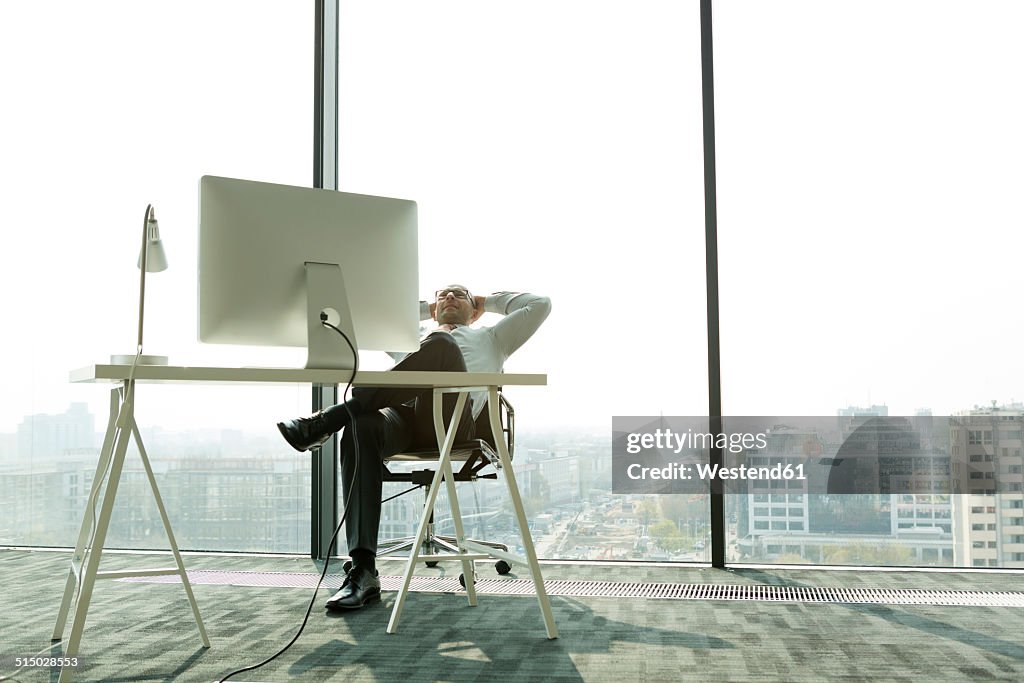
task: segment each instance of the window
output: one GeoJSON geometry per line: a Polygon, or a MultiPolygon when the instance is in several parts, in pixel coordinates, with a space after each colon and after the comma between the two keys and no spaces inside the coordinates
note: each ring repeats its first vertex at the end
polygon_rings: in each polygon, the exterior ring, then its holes
{"type": "MultiPolygon", "coordinates": [[[[664,521],[687,540],[707,532],[707,501],[619,500],[610,495],[602,442],[582,429],[611,415],[701,414],[706,408],[703,270],[690,258],[704,253],[697,13],[674,2],[621,10],[579,0],[517,9],[472,7],[474,25],[467,28],[468,0],[440,4],[343,2],[340,153],[343,189],[420,200],[424,292],[448,279],[447,258],[469,264],[462,276],[485,291],[514,287],[552,295],[556,313],[507,368],[536,371],[558,356],[560,383],[517,399],[521,443],[550,452],[556,444],[549,427],[580,424],[566,448],[594,467],[566,480],[536,479],[531,501],[538,513],[576,515],[586,507],[600,510],[598,522],[650,526],[664,521]],[[630,303],[634,290],[663,293],[676,306],[639,340],[613,340],[611,349],[578,348],[578,332],[630,303]],[[600,415],[569,400],[570,391],[596,395],[604,389],[591,371],[596,358],[629,357],[633,377],[654,378],[644,387],[610,394],[600,415]],[[590,250],[579,269],[581,240],[592,234],[614,234],[608,249],[590,250]],[[443,255],[437,236],[470,233],[475,238],[443,255]],[[503,256],[497,268],[472,257],[484,250],[503,256]],[[608,288],[608,273],[631,287],[608,288]]],[[[982,280],[995,291],[1015,291],[1021,239],[1007,218],[1017,215],[1015,160],[1024,158],[1012,82],[1024,52],[1016,33],[1022,12],[1008,3],[974,9],[927,8],[930,31],[918,31],[921,8],[899,2],[883,24],[850,0],[815,9],[815,19],[842,31],[802,31],[806,8],[740,0],[717,7],[716,106],[719,119],[719,252],[726,414],[835,416],[854,397],[885,385],[886,412],[907,414],[925,404],[938,414],[961,414],[990,397],[1020,392],[999,354],[972,354],[968,373],[963,349],[976,349],[978,326],[954,321],[934,340],[899,336],[944,320],[1008,320],[1001,303],[982,299],[959,283],[982,280]],[[893,347],[909,349],[897,359],[876,344],[881,329],[893,347]],[[971,126],[980,99],[985,98],[986,126],[971,126]],[[957,256],[958,278],[947,277],[949,254],[957,256]],[[978,223],[964,240],[963,215],[978,223]],[[915,301],[914,306],[879,306],[878,301],[915,301]],[[905,88],[911,70],[921,87],[905,88]]],[[[0,210],[6,224],[26,226],[0,258],[0,286],[17,292],[27,279],[11,266],[47,246],[44,218],[20,219],[47,199],[23,190],[54,173],[75,178],[64,198],[102,227],[63,234],[69,255],[134,222],[150,187],[173,188],[155,198],[173,268],[150,282],[146,338],[153,351],[191,358],[194,310],[174,306],[195,280],[193,238],[173,235],[194,217],[194,178],[205,171],[308,185],[311,165],[309,9],[225,0],[198,20],[186,10],[125,6],[155,43],[149,53],[137,51],[114,29],[51,36],[37,44],[0,40],[0,56],[15,64],[13,99],[39,105],[11,109],[9,125],[35,146],[3,150],[11,197],[0,210]],[[163,132],[148,154],[162,161],[144,182],[122,170],[137,167],[138,149],[156,127],[163,132]],[[140,81],[159,91],[163,104],[142,124],[132,115],[140,81]],[[108,106],[44,120],[36,112],[59,112],[62,101],[101,101],[108,106]],[[40,58],[56,49],[61,68],[47,70],[40,58]],[[114,171],[96,173],[95,160],[108,158],[114,171]],[[196,92],[214,100],[196,108],[196,92]]],[[[302,460],[254,459],[256,426],[309,409],[307,388],[260,398],[266,413],[228,417],[184,391],[168,391],[167,405],[197,404],[182,415],[151,402],[142,420],[151,455],[216,456],[233,472],[177,471],[168,486],[205,492],[171,515],[203,520],[181,545],[216,542],[228,522],[295,538],[300,553],[308,539],[308,467],[302,460]],[[214,437],[188,423],[204,420],[219,433],[214,437]]],[[[28,406],[0,405],[2,449],[23,429],[37,438],[48,430],[29,417],[73,418],[77,402],[102,425],[107,401],[94,387],[66,387],[66,369],[109,355],[126,336],[97,324],[92,302],[119,301],[126,279],[112,264],[70,295],[68,327],[86,331],[72,356],[62,357],[48,340],[21,341],[7,356],[31,360],[6,366],[10,393],[30,396],[28,406]]],[[[825,500],[791,482],[756,482],[755,502],[768,517],[766,494],[806,496],[806,509],[782,508],[813,533],[862,538],[911,551],[892,536],[893,507],[886,496],[825,500]]],[[[975,420],[953,449],[1018,448],[1020,417],[984,415],[975,420]]],[[[26,509],[23,525],[17,543],[50,542],[49,510],[26,509]]],[[[70,25],[106,26],[94,4],[56,3],[70,25]]],[[[80,482],[67,483],[68,508],[82,510],[91,472],[80,468],[80,482]]],[[[17,491],[43,500],[66,483],[35,477],[17,491]]],[[[40,327],[36,301],[14,302],[8,316],[40,327]]],[[[745,534],[751,500],[727,499],[745,534]]],[[[232,548],[270,549],[261,530],[232,548]]],[[[79,515],[55,512],[76,521],[53,537],[74,538],[79,515]]],[[[232,411],[237,401],[219,392],[213,403],[232,411]]],[[[51,2],[28,17],[44,25],[51,2]]],[[[982,475],[983,492],[995,494],[994,478],[982,475]]],[[[992,462],[990,453],[971,455],[971,462],[992,462]]],[[[998,488],[1020,492],[1017,481],[998,488]]]]}
{"type": "MultiPolygon", "coordinates": [[[[984,182],[963,170],[976,154],[955,140],[972,140],[969,107],[949,106],[949,93],[985,98],[1014,78],[1010,64],[1024,62],[1024,47],[1003,21],[1021,22],[1021,10],[993,9],[967,20],[951,6],[896,4],[881,25],[856,3],[760,3],[743,1],[716,4],[715,104],[718,123],[719,248],[723,359],[729,359],[729,372],[723,372],[724,412],[729,415],[829,416],[837,434],[847,428],[843,418],[913,414],[918,406],[928,406],[934,415],[960,415],[962,460],[949,465],[979,466],[996,448],[1020,446],[1002,439],[1019,423],[966,413],[987,410],[987,396],[1020,396],[1019,376],[994,359],[982,359],[987,375],[978,375],[977,354],[962,354],[977,345],[977,327],[960,321],[965,310],[972,320],[1006,320],[1005,302],[983,302],[944,277],[944,254],[955,254],[967,277],[984,279],[993,272],[991,244],[1024,244],[1024,237],[1009,227],[1020,208],[1004,178],[1020,176],[1011,159],[1024,158],[1024,141],[1018,135],[1019,97],[1003,94],[995,128],[985,134],[994,151],[1013,139],[1014,157],[992,153],[984,182]],[[978,236],[965,241],[956,221],[931,200],[936,187],[985,186],[1001,187],[986,213],[991,219],[978,236]],[[967,74],[962,51],[954,60],[947,47],[950,34],[970,43],[974,34],[987,36],[967,60],[987,80],[984,86],[967,74]],[[939,340],[902,334],[909,329],[926,329],[932,320],[955,320],[939,340]],[[886,405],[851,405],[845,397],[871,395],[884,384],[886,405]],[[896,357],[877,345],[878,332],[909,353],[896,357]],[[879,305],[881,301],[919,301],[922,290],[930,301],[919,306],[879,305]],[[941,26],[947,38],[915,29],[926,15],[930,27],[941,26]],[[935,84],[909,92],[904,84],[908,73],[918,82],[935,84]],[[751,208],[725,210],[727,194],[751,208]],[[920,243],[936,244],[935,257],[921,257],[920,243]],[[800,31],[809,17],[829,30],[800,31]],[[717,48],[724,43],[743,46],[742,54],[717,48]],[[863,277],[863,266],[870,263],[877,277],[863,277]]],[[[907,533],[893,535],[894,524],[951,520],[963,498],[940,509],[901,512],[889,494],[936,490],[894,488],[874,496],[821,496],[808,489],[805,526],[809,532],[827,534],[836,545],[865,538],[897,555],[920,553],[920,542],[907,533]]],[[[1019,259],[997,253],[999,291],[1014,291],[1019,259]]],[[[995,477],[981,472],[971,481],[993,491],[995,477]]],[[[826,440],[820,463],[837,459],[826,440]]],[[[879,437],[879,449],[903,442],[879,437]]],[[[977,539],[957,537],[952,540],[960,547],[977,539]]],[[[833,557],[853,558],[853,552],[832,552],[833,557]]],[[[957,213],[972,215],[966,200],[957,213]]]]}
{"type": "MultiPolygon", "coordinates": [[[[302,365],[288,352],[200,345],[195,341],[196,225],[199,176],[209,173],[303,185],[311,185],[313,164],[312,7],[307,3],[120,3],[59,1],[51,3],[4,3],[0,9],[0,61],[19,67],[4,70],[8,101],[32,104],[4,107],[5,129],[19,132],[4,141],[2,224],[18,226],[17,234],[0,253],[0,290],[10,292],[32,290],[32,296],[9,297],[5,314],[27,329],[47,329],[54,311],[40,302],[61,300],[61,326],[74,335],[7,335],[2,363],[7,401],[0,403],[0,449],[4,449],[0,483],[25,482],[14,494],[13,514],[2,513],[12,534],[3,541],[20,545],[74,545],[90,491],[88,482],[66,497],[48,476],[55,462],[85,483],[92,479],[108,411],[108,392],[99,385],[68,385],[68,371],[134,349],[139,278],[135,266],[142,213],[151,201],[157,212],[170,267],[146,280],[145,353],[169,355],[172,363],[224,365],[302,365]],[[30,269],[40,253],[48,253],[48,267],[67,276],[63,281],[39,277],[30,269]],[[74,219],[54,221],[47,207],[74,207],[74,219]]],[[[269,429],[281,416],[309,412],[309,387],[263,387],[162,386],[139,391],[136,416],[179,547],[183,549],[309,552],[309,461],[282,450],[269,429]],[[267,496],[271,482],[281,487],[267,496]]],[[[107,539],[107,547],[166,548],[167,541],[138,460],[129,453],[107,539]]]]}
{"type": "MultiPolygon", "coordinates": [[[[619,496],[611,496],[610,451],[592,427],[616,416],[701,415],[707,411],[707,347],[704,267],[680,268],[681,262],[704,252],[704,222],[699,13],[680,3],[642,3],[623,12],[624,5],[582,1],[517,5],[456,0],[445,2],[351,0],[341,3],[339,50],[339,184],[347,191],[414,199],[419,203],[420,287],[426,294],[457,279],[479,293],[516,289],[551,296],[554,311],[539,332],[505,363],[507,372],[551,372],[556,357],[560,380],[542,389],[516,391],[517,463],[531,460],[525,444],[538,451],[569,449],[580,463],[600,463],[594,472],[581,470],[558,481],[547,475],[531,492],[533,515],[590,509],[595,523],[635,529],[662,525],[666,546],[676,547],[708,526],[709,496],[691,503],[656,494],[637,502],[648,519],[622,523],[619,496]],[[681,307],[639,335],[612,336],[600,344],[582,343],[578,331],[634,305],[637,292],[657,292],[681,307]],[[609,392],[592,367],[610,358],[629,358],[633,387],[609,392]],[[608,236],[592,243],[585,235],[608,236]],[[578,401],[585,394],[602,400],[578,401]]],[[[569,534],[563,543],[544,544],[541,553],[563,552],[572,559],[608,558],[606,549],[588,537],[569,534]]],[[[646,550],[616,549],[618,559],[642,559],[669,549],[650,542],[646,550]]],[[[480,518],[505,519],[500,496],[480,503],[480,518]]]]}

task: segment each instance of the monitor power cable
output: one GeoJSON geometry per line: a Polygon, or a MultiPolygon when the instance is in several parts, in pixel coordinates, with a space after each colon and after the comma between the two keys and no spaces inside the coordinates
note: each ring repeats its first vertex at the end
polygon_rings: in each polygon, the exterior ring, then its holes
{"type": "MultiPolygon", "coordinates": [[[[350,500],[347,500],[344,506],[340,520],[330,540],[324,559],[324,566],[298,631],[288,643],[276,653],[263,661],[257,664],[235,670],[217,680],[217,683],[223,683],[238,674],[260,668],[274,660],[290,648],[298,639],[304,630],[317,597],[317,593],[326,575],[335,542],[347,516],[350,500]]],[[[342,402],[347,404],[347,399],[358,370],[358,353],[348,336],[339,328],[327,321],[326,315],[321,313],[321,324],[333,330],[339,334],[349,347],[354,359],[353,370],[342,396],[342,402]]],[[[356,422],[355,417],[350,408],[346,405],[349,416],[349,426],[353,431],[354,455],[355,459],[353,477],[358,476],[359,458],[359,441],[356,435],[356,422]]]]}

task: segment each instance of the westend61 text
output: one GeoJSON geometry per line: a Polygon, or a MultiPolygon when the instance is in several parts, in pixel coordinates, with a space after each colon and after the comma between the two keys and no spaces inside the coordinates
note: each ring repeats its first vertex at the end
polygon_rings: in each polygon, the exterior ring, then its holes
{"type": "Polygon", "coordinates": [[[805,480],[804,465],[778,464],[771,467],[751,467],[744,465],[733,467],[722,467],[716,464],[701,463],[690,465],[675,463],[662,467],[653,468],[634,463],[627,468],[627,476],[633,480],[692,480],[695,474],[700,480],[805,480]]]}

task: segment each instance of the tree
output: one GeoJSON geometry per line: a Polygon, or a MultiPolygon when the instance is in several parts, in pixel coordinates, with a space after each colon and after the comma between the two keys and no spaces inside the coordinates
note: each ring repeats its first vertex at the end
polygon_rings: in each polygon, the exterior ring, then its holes
{"type": "Polygon", "coordinates": [[[663,549],[668,552],[677,552],[683,549],[685,545],[685,540],[674,523],[669,520],[661,520],[649,528],[649,534],[654,541],[663,549]]]}
{"type": "Polygon", "coordinates": [[[659,505],[656,500],[648,498],[639,503],[638,513],[638,517],[642,525],[646,527],[655,519],[660,517],[659,505]]]}
{"type": "Polygon", "coordinates": [[[856,543],[851,545],[835,547],[825,551],[827,564],[842,564],[872,566],[887,566],[910,565],[914,564],[913,552],[908,548],[897,546],[873,546],[861,543],[856,543]]]}

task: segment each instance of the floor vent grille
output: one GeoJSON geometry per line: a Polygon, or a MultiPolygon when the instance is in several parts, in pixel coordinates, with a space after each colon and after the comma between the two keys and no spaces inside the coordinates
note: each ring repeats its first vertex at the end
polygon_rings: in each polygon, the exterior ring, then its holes
{"type": "MultiPolygon", "coordinates": [[[[545,586],[550,596],[627,598],[677,600],[711,600],[816,603],[850,603],[907,605],[1024,607],[1024,593],[956,590],[846,588],[734,584],[696,584],[557,580],[545,580],[545,586]]],[[[294,572],[261,572],[195,570],[186,572],[194,585],[227,585],[255,587],[314,588],[319,574],[294,572]]],[[[484,595],[534,595],[533,580],[520,578],[483,578],[478,576],[477,591],[484,595]]],[[[415,576],[412,581],[411,591],[453,593],[463,591],[456,577],[415,576]]],[[[178,583],[178,576],[125,577],[119,581],[149,583],[178,583]]],[[[382,589],[394,591],[400,587],[401,576],[381,576],[382,589]]],[[[330,590],[338,589],[344,579],[344,575],[330,574],[324,579],[324,587],[330,590]]]]}

